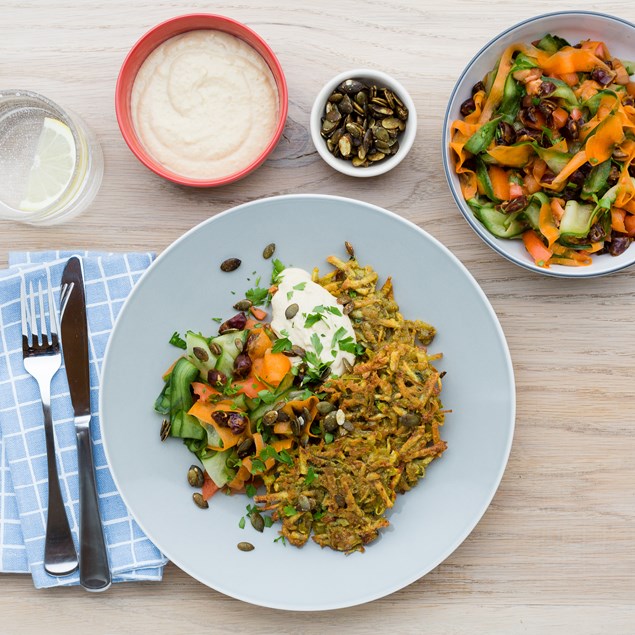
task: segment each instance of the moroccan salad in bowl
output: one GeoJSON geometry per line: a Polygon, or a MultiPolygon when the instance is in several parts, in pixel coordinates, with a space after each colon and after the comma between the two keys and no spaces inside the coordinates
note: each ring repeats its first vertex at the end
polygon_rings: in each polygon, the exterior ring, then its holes
{"type": "MultiPolygon", "coordinates": [[[[557,14],[525,22],[505,35],[506,45],[495,41],[487,46],[500,51],[498,58],[469,86],[465,75],[456,90],[448,118],[446,157],[450,183],[461,210],[483,239],[519,264],[556,275],[585,277],[618,269],[635,260],[635,249],[628,250],[635,237],[635,164],[635,63],[615,52],[623,49],[607,30],[603,39],[592,29],[585,36],[552,30],[538,31],[542,35],[531,39],[537,28],[558,28],[557,14]],[[509,247],[509,242],[522,245],[522,253],[509,247]]],[[[582,13],[578,30],[584,29],[585,21],[607,19],[582,13]]]]}

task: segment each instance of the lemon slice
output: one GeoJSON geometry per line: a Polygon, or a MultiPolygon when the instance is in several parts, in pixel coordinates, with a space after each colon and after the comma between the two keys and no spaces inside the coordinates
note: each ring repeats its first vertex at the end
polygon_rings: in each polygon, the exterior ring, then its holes
{"type": "Polygon", "coordinates": [[[20,204],[20,210],[32,212],[39,211],[49,206],[61,197],[70,184],[75,168],[77,152],[73,135],[69,127],[59,120],[47,117],[44,120],[32,166],[29,173],[25,197],[20,204]]]}

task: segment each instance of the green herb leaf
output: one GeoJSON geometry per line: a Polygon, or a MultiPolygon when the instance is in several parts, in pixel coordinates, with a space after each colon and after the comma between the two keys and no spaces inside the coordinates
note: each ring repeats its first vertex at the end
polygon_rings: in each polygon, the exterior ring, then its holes
{"type": "Polygon", "coordinates": [[[334,306],[328,306],[327,308],[326,306],[326,311],[330,312],[332,314],[338,316],[342,316],[342,313],[339,308],[338,308],[334,306]]]}
{"type": "Polygon", "coordinates": [[[247,496],[251,498],[257,493],[257,490],[254,485],[250,483],[246,487],[245,491],[247,496]]]}
{"type": "Polygon", "coordinates": [[[286,541],[284,536],[282,535],[281,534],[278,538],[274,539],[273,543],[281,542],[286,548],[286,541]]]}
{"type": "Polygon", "coordinates": [[[318,356],[320,355],[323,349],[323,346],[318,335],[314,332],[311,337],[311,342],[318,356]]]}
{"type": "Polygon", "coordinates": [[[272,284],[276,284],[280,282],[282,270],[283,272],[286,267],[279,259],[273,259],[272,262],[273,269],[271,279],[272,284]]]}
{"type": "Polygon", "coordinates": [[[287,296],[287,300],[291,300],[291,299],[293,296],[293,291],[288,291],[286,295],[287,296]]]}
{"type": "Polygon", "coordinates": [[[340,340],[341,340],[346,336],[347,332],[347,330],[343,327],[339,327],[335,332],[332,339],[331,346],[333,348],[335,348],[340,340]]]}
{"type": "Polygon", "coordinates": [[[262,400],[262,403],[269,405],[275,402],[277,398],[276,394],[268,390],[262,390],[258,392],[258,398],[262,400]]]}
{"type": "Polygon", "coordinates": [[[333,442],[334,438],[332,434],[327,432],[327,433],[324,434],[324,440],[326,444],[329,444],[333,442]]]}
{"type": "Polygon", "coordinates": [[[284,514],[288,517],[295,515],[298,513],[296,509],[291,505],[285,505],[283,509],[284,514]]]}
{"type": "Polygon", "coordinates": [[[316,479],[317,478],[317,474],[315,472],[313,467],[309,466],[307,473],[304,480],[304,484],[307,486],[311,485],[316,479]]]}
{"type": "Polygon", "coordinates": [[[315,512],[313,514],[313,520],[318,521],[316,520],[320,520],[326,513],[326,510],[321,510],[323,511],[315,512]]]}
{"type": "Polygon", "coordinates": [[[265,527],[269,528],[270,527],[273,525],[273,521],[271,517],[267,515],[263,515],[263,516],[265,527]]]}
{"type": "Polygon", "coordinates": [[[188,347],[185,341],[176,330],[171,337],[169,341],[170,344],[178,348],[185,350],[188,347]]]}
{"type": "Polygon", "coordinates": [[[291,341],[286,337],[279,339],[275,341],[272,347],[272,353],[279,353],[284,351],[291,350],[292,346],[291,341]]]}
{"type": "Polygon", "coordinates": [[[257,286],[250,289],[245,293],[245,298],[251,302],[255,306],[261,305],[267,302],[269,297],[269,293],[268,289],[262,288],[257,286]]]}
{"type": "Polygon", "coordinates": [[[311,313],[307,315],[304,325],[305,328],[309,328],[311,327],[322,319],[324,318],[324,316],[318,313],[311,313]]]}
{"type": "Polygon", "coordinates": [[[297,290],[302,291],[304,290],[306,286],[306,282],[302,282],[293,286],[293,289],[297,290]]]}
{"type": "Polygon", "coordinates": [[[356,355],[362,355],[365,349],[362,345],[356,343],[350,335],[346,338],[342,339],[338,342],[340,350],[356,355]]]}
{"type": "Polygon", "coordinates": [[[240,520],[238,525],[240,529],[244,529],[246,524],[246,521],[244,515],[240,520]]]}
{"type": "Polygon", "coordinates": [[[261,473],[265,471],[266,467],[263,461],[259,459],[253,457],[252,461],[251,472],[252,474],[256,474],[261,473]]]}
{"type": "Polygon", "coordinates": [[[210,318],[215,322],[220,324],[222,322],[222,318],[218,317],[214,317],[210,318]]]}

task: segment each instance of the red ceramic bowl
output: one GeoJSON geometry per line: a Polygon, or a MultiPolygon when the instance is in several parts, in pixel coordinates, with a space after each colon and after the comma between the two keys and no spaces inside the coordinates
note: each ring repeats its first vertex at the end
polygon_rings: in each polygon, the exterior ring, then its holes
{"type": "Polygon", "coordinates": [[[285,78],[281,65],[272,50],[262,38],[248,27],[230,18],[212,14],[188,14],[170,19],[157,25],[140,38],[132,48],[123,62],[116,85],[115,100],[116,115],[121,132],[127,144],[136,157],[147,167],[160,176],[179,184],[197,187],[212,187],[224,185],[242,178],[260,166],[274,148],[283,132],[288,110],[288,92],[285,78]],[[133,124],[130,106],[130,99],[133,84],[139,69],[150,53],[163,42],[186,31],[209,29],[225,32],[243,40],[259,53],[268,65],[276,82],[279,101],[279,109],[277,126],[272,139],[260,156],[253,162],[242,170],[218,179],[200,179],[190,178],[173,172],[158,162],[147,152],[137,136],[133,124]]]}

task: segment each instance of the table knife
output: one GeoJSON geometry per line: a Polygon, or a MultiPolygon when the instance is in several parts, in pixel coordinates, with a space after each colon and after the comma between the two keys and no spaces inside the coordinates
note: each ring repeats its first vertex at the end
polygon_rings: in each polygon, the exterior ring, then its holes
{"type": "Polygon", "coordinates": [[[80,549],[79,560],[80,583],[86,590],[97,592],[106,590],[111,584],[111,576],[99,510],[90,433],[91,417],[89,363],[89,347],[84,284],[81,260],[77,257],[71,257],[66,265],[62,277],[61,288],[67,299],[61,320],[62,348],[73,408],[78,450],[80,521],[79,544],[80,549]]]}

